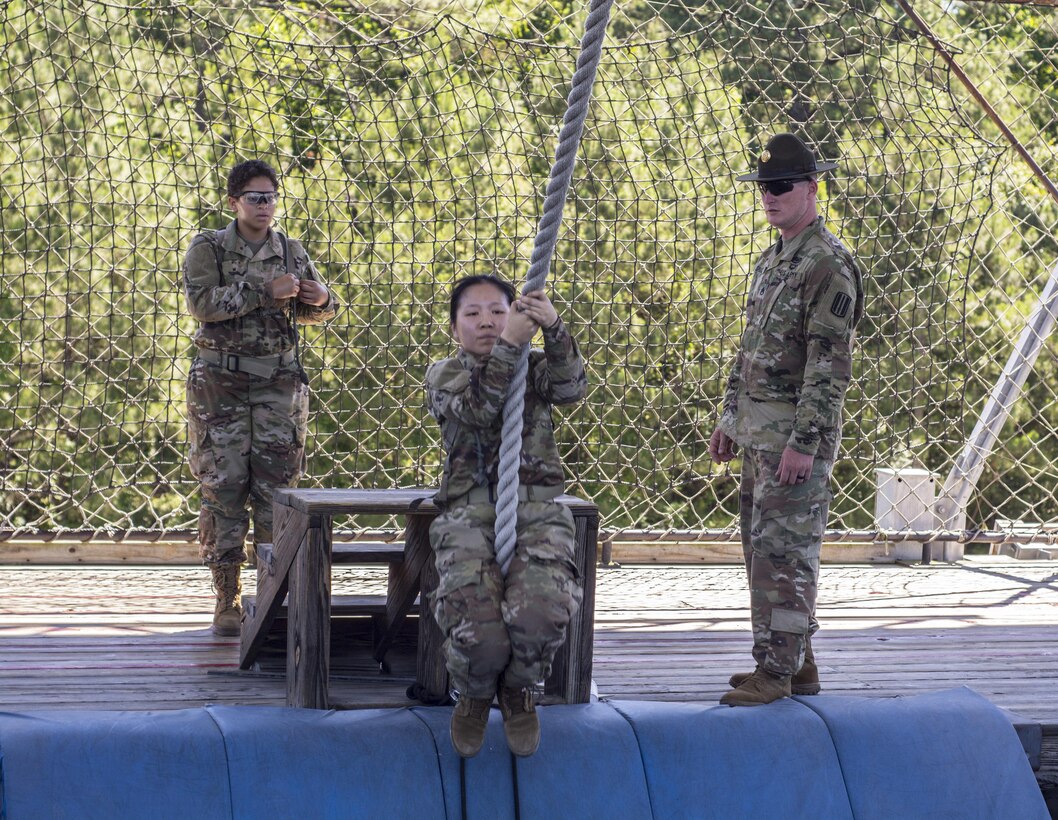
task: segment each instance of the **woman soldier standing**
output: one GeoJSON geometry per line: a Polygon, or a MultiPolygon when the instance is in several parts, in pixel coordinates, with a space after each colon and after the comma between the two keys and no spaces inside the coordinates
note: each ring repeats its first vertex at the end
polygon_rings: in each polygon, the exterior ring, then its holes
{"type": "Polygon", "coordinates": [[[241,627],[240,568],[246,559],[245,540],[249,526],[248,502],[253,511],[254,546],[272,541],[272,495],[276,488],[294,485],[304,471],[309,388],[298,354],[297,324],[318,324],[334,316],[337,306],[300,243],[272,230],[278,196],[278,181],[275,171],[263,161],[251,160],[233,167],[227,181],[228,202],[236,218],[226,229],[197,235],[188,250],[184,265],[184,287],[191,315],[201,322],[193,340],[198,350],[189,375],[187,391],[191,470],[200,483],[199,539],[202,558],[211,570],[216,599],[212,628],[217,635],[238,636],[241,627]]]}

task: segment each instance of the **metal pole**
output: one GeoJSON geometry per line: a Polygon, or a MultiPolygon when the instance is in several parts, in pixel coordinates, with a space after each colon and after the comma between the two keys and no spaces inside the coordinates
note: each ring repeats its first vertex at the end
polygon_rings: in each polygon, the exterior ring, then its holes
{"type": "MultiPolygon", "coordinates": [[[[1012,354],[959,458],[955,462],[935,503],[936,528],[940,530],[964,529],[966,506],[997,438],[1044,342],[1053,329],[1058,301],[1058,265],[1051,272],[1050,278],[1034,313],[1022,333],[1018,346],[1012,354]]],[[[1054,200],[1058,203],[1058,189],[998,113],[988,101],[921,16],[912,8],[908,0],[895,0],[933,46],[936,51],[996,125],[1054,200]]],[[[955,560],[962,557],[963,550],[958,544],[945,543],[943,560],[955,560]]],[[[927,563],[931,558],[933,543],[926,543],[923,548],[923,562],[927,563]]]]}
{"type": "MultiPolygon", "coordinates": [[[[1058,317],[1058,264],[1052,268],[1049,280],[1033,314],[1028,321],[1014,350],[1011,354],[974,429],[961,454],[953,466],[934,504],[937,528],[941,530],[963,530],[965,526],[965,509],[983,470],[988,457],[1044,343],[1053,330],[1058,317]]],[[[956,548],[945,546],[945,560],[949,560],[948,553],[956,548]]]]}
{"type": "Polygon", "coordinates": [[[1058,189],[1024,146],[956,61],[953,56],[924,20],[911,6],[908,0],[896,0],[907,15],[929,40],[937,52],[974,98],[978,102],[1029,167],[1054,200],[1058,203],[1058,189]]]}

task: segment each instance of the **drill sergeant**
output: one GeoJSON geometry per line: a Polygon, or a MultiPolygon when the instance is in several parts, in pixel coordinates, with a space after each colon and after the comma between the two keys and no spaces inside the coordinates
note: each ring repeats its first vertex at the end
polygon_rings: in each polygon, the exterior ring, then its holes
{"type": "Polygon", "coordinates": [[[766,251],[755,266],[746,305],[744,334],[727,383],[721,419],[710,440],[710,455],[716,463],[731,461],[740,445],[743,449],[740,496],[741,537],[751,596],[754,672],[734,675],[721,703],[734,706],[761,705],[792,694],[817,694],[821,689],[810,638],[819,627],[815,617],[820,552],[831,497],[830,476],[840,440],[842,406],[849,381],[855,328],[863,314],[862,275],[854,259],[817,214],[817,175],[836,166],[832,163],[817,164],[812,151],[794,134],[780,134],[769,140],[754,171],[737,178],[758,183],[767,221],[781,233],[778,242],[766,251]]]}

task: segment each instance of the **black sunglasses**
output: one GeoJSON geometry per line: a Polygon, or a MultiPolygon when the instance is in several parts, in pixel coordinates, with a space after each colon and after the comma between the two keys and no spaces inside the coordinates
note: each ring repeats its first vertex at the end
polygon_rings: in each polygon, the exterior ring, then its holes
{"type": "Polygon", "coordinates": [[[808,178],[799,178],[795,179],[787,179],[767,181],[758,181],[757,184],[761,194],[770,193],[775,196],[780,196],[792,191],[797,182],[805,181],[809,181],[808,178]]]}

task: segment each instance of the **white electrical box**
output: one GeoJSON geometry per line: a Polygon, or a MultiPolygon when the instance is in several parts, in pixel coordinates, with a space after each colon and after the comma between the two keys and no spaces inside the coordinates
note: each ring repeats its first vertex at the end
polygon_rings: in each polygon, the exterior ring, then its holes
{"type": "MultiPolygon", "coordinates": [[[[896,530],[929,531],[935,528],[933,508],[936,490],[936,478],[930,471],[918,468],[877,468],[876,474],[875,522],[879,529],[891,531],[896,530]]],[[[921,558],[923,541],[897,541],[893,547],[892,557],[898,560],[917,560],[921,558]]]]}

